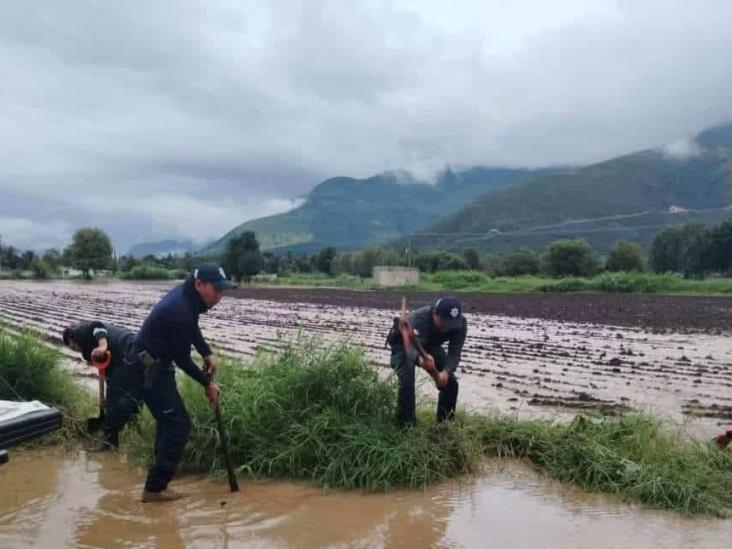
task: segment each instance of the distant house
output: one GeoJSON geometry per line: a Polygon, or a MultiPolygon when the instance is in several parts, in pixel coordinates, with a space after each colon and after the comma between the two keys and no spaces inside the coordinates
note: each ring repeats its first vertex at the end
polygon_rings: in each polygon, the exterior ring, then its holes
{"type": "Polygon", "coordinates": [[[373,271],[373,283],[381,287],[399,286],[419,283],[419,272],[416,268],[396,266],[374,266],[373,271]]]}
{"type": "Polygon", "coordinates": [[[61,266],[60,269],[61,276],[64,278],[74,278],[83,276],[83,272],[80,270],[71,267],[61,266]]]}

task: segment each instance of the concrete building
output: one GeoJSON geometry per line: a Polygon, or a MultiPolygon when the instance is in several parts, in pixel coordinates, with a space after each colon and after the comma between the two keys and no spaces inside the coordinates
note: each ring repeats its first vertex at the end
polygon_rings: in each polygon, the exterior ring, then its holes
{"type": "Polygon", "coordinates": [[[375,285],[386,287],[399,286],[419,283],[419,272],[416,268],[397,266],[375,266],[373,269],[373,281],[375,285]]]}

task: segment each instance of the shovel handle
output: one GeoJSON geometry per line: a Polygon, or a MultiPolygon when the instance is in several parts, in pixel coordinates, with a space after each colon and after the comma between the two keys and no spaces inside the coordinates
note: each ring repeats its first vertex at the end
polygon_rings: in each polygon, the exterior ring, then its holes
{"type": "MultiPolygon", "coordinates": [[[[217,425],[224,462],[227,472],[228,480],[231,492],[238,492],[239,490],[238,480],[236,477],[231,459],[228,438],[225,427],[220,406],[220,394],[214,407],[214,413],[217,425]]],[[[211,381],[215,383],[215,374],[211,374],[211,381]]],[[[209,370],[206,366],[205,371],[209,370]]]]}
{"type": "Polygon", "coordinates": [[[103,378],[105,371],[109,365],[111,361],[111,354],[108,349],[105,353],[105,357],[103,361],[97,361],[92,355],[91,362],[92,366],[98,370],[100,378],[103,378]]]}

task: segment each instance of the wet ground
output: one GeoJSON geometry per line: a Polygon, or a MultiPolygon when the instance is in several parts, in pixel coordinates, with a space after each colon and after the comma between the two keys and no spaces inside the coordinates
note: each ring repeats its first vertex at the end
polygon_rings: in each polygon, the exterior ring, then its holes
{"type": "MultiPolygon", "coordinates": [[[[599,324],[633,327],[654,331],[719,333],[732,331],[732,298],[715,296],[650,295],[628,294],[526,293],[502,294],[480,293],[459,293],[466,312],[517,318],[532,318],[564,322],[599,324]]],[[[402,293],[398,291],[366,291],[342,289],[242,286],[233,294],[241,298],[296,303],[324,304],[345,307],[365,307],[379,309],[391,309],[398,307],[402,293]]],[[[415,307],[432,303],[444,293],[428,292],[410,292],[409,300],[415,307]]]]}
{"type": "Polygon", "coordinates": [[[267,547],[534,547],[635,548],[664,547],[728,547],[732,536],[732,520],[688,519],[671,512],[651,511],[607,496],[588,494],[546,479],[519,462],[488,463],[483,476],[426,490],[366,495],[359,493],[335,491],[328,493],[306,485],[283,483],[242,483],[240,493],[229,494],[226,485],[203,478],[185,477],[175,487],[189,496],[168,504],[140,504],[139,499],[143,473],[121,462],[117,456],[35,450],[15,454],[9,464],[0,467],[0,547],[17,548],[30,547],[54,549],[64,547],[206,548],[267,547]]]}
{"type": "MultiPolygon", "coordinates": [[[[710,316],[712,304],[718,313],[706,319],[708,326],[729,313],[731,301],[726,298],[689,298],[661,296],[605,296],[573,295],[535,296],[480,296],[481,301],[469,295],[463,296],[470,331],[461,362],[460,406],[481,410],[494,409],[526,416],[570,417],[578,411],[591,410],[613,414],[631,409],[648,411],[680,424],[699,437],[711,437],[732,419],[732,331],[695,327],[705,310],[710,316]],[[665,318],[661,324],[676,326],[660,334],[660,327],[578,322],[575,318],[583,307],[601,318],[603,307],[610,303],[624,303],[625,319],[639,319],[634,310],[643,309],[665,318]],[[545,318],[510,316],[517,311],[507,306],[507,315],[472,312],[495,300],[508,303],[529,297],[542,305],[533,312],[543,317],[566,316],[564,322],[545,318]],[[670,303],[670,312],[659,313],[670,303]]],[[[240,296],[250,291],[252,298],[227,299],[200,319],[204,334],[222,353],[249,358],[257,347],[275,347],[280,337],[295,337],[298,333],[313,334],[328,340],[345,340],[363,346],[370,360],[385,376],[390,373],[384,338],[400,300],[392,293],[394,309],[372,307],[375,298],[388,293],[326,291],[264,288],[240,290],[240,296]]],[[[0,286],[0,320],[15,326],[30,326],[42,331],[50,340],[59,343],[61,328],[75,320],[96,318],[136,329],[170,283],[115,283],[104,284],[4,282],[0,286]]],[[[94,375],[70,351],[68,364],[80,375],[94,375]]],[[[435,392],[426,375],[421,375],[421,390],[425,398],[434,398],[435,392]]],[[[410,306],[416,306],[427,298],[410,296],[410,306]]]]}

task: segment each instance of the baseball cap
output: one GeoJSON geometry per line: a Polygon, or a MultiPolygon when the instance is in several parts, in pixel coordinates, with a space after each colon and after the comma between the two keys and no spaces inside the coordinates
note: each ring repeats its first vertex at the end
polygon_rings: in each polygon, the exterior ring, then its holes
{"type": "Polygon", "coordinates": [[[192,274],[193,279],[212,284],[219,290],[223,290],[235,288],[238,286],[230,281],[227,277],[222,267],[214,263],[206,263],[194,267],[192,274]]]}
{"type": "Polygon", "coordinates": [[[463,317],[462,314],[462,306],[459,300],[452,296],[446,296],[439,299],[434,306],[435,313],[443,320],[443,331],[450,331],[458,329],[462,326],[463,317]]]}

